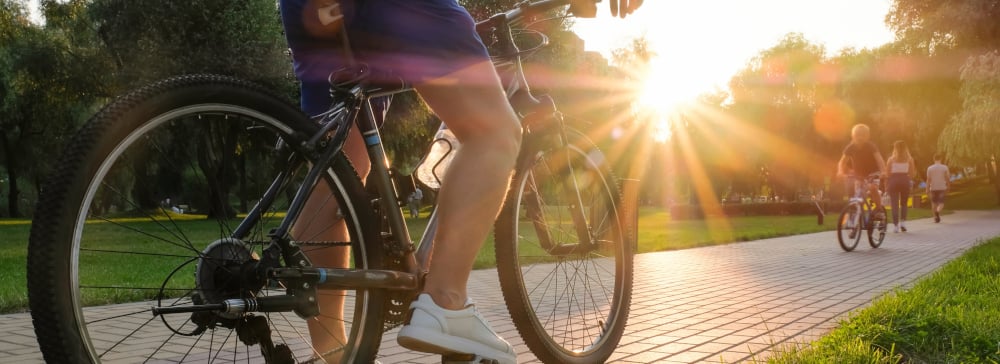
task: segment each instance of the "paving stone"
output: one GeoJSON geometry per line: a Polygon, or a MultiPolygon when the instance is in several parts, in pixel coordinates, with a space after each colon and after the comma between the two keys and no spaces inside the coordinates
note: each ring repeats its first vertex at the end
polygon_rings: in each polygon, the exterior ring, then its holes
{"type": "MultiPolygon", "coordinates": [[[[946,217],[946,223],[936,224],[927,219],[908,222],[910,233],[890,234],[880,248],[872,249],[863,241],[854,252],[842,252],[832,232],[826,232],[675,251],[636,255],[635,282],[631,314],[622,343],[609,360],[613,363],[730,363],[765,358],[774,346],[803,344],[822,336],[850,312],[868,306],[872,300],[898,287],[905,287],[982,241],[1000,235],[1000,211],[961,211],[946,217]]],[[[520,338],[510,318],[500,292],[495,270],[474,271],[468,288],[479,309],[493,324],[494,328],[514,345],[521,363],[540,363],[520,338]]],[[[5,333],[0,339],[0,362],[24,364],[42,363],[28,313],[0,315],[0,325],[5,333]]],[[[382,363],[440,363],[440,356],[407,351],[395,344],[396,329],[386,333],[382,345],[382,363]]],[[[148,306],[125,304],[96,308],[95,313],[106,317],[148,306]]],[[[127,321],[94,331],[94,336],[122,331],[127,321]]],[[[136,342],[141,347],[157,344],[161,334],[151,332],[150,337],[136,342]]],[[[163,351],[183,355],[183,346],[170,346],[163,351]]]]}

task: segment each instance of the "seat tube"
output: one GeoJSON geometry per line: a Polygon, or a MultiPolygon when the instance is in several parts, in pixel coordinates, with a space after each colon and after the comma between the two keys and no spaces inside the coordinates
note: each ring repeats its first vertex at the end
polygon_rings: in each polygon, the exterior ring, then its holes
{"type": "MultiPolygon", "coordinates": [[[[366,98],[362,105],[364,109],[361,116],[357,119],[358,126],[363,138],[371,165],[372,178],[369,179],[369,183],[374,183],[380,197],[380,202],[383,213],[387,219],[390,227],[392,238],[397,247],[401,247],[409,252],[413,244],[409,236],[409,232],[399,205],[396,190],[391,178],[386,156],[379,131],[375,121],[375,115],[370,99],[366,98]]],[[[412,253],[404,256],[403,263],[408,271],[414,274],[418,273],[418,268],[412,253]]]]}

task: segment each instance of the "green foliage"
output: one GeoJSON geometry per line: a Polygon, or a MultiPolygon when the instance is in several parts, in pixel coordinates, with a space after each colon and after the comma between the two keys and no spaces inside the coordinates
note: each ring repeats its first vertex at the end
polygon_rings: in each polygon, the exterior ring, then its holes
{"type": "Polygon", "coordinates": [[[0,149],[0,161],[5,169],[4,188],[7,193],[7,215],[21,216],[23,201],[33,200],[34,189],[24,187],[26,182],[33,188],[52,166],[52,150],[58,150],[76,125],[79,116],[90,111],[94,98],[94,80],[86,52],[77,52],[73,45],[74,36],[53,24],[44,27],[29,22],[25,11],[15,3],[5,0],[0,2],[5,9],[0,18],[0,88],[0,149]]]}
{"type": "Polygon", "coordinates": [[[833,145],[839,140],[823,134],[813,121],[816,110],[834,96],[830,90],[833,86],[829,73],[833,65],[824,56],[824,46],[807,41],[801,34],[791,33],[782,38],[777,44],[760,52],[730,82],[732,101],[726,111],[746,128],[769,133],[771,137],[792,143],[783,147],[758,140],[746,140],[746,132],[736,129],[724,145],[740,145],[737,150],[724,157],[721,163],[737,164],[741,166],[737,171],[743,177],[734,176],[730,178],[746,181],[757,179],[786,200],[793,200],[797,191],[816,184],[831,170],[830,164],[836,149],[833,145]]]}
{"type": "Polygon", "coordinates": [[[1000,303],[995,299],[1000,292],[1000,259],[1000,238],[971,249],[958,259],[947,264],[928,277],[923,279],[908,290],[899,289],[877,300],[868,308],[856,313],[828,335],[804,348],[794,348],[779,352],[768,362],[779,363],[860,362],[883,363],[995,363],[1000,361],[999,339],[1000,335],[1000,303]]]}
{"type": "Polygon", "coordinates": [[[1000,152],[996,142],[1000,136],[1000,52],[993,51],[981,55],[970,57],[961,70],[962,87],[960,92],[963,101],[961,111],[952,117],[951,122],[940,136],[939,143],[951,162],[970,165],[982,160],[986,160],[1000,152]]]}
{"type": "Polygon", "coordinates": [[[995,49],[1000,42],[1000,22],[996,22],[1000,15],[1000,1],[996,0],[894,0],[886,21],[908,53],[931,54],[942,50],[954,48],[974,50],[981,49],[995,49]]]}
{"type": "Polygon", "coordinates": [[[245,1],[209,0],[95,0],[88,7],[87,11],[101,40],[117,66],[110,81],[115,94],[152,81],[179,74],[192,73],[216,73],[235,76],[290,91],[290,61],[286,53],[285,42],[281,34],[280,21],[274,1],[263,0],[245,1]]]}
{"type": "Polygon", "coordinates": [[[439,124],[437,119],[423,101],[414,92],[394,95],[386,117],[386,122],[382,128],[384,146],[391,161],[391,165],[403,175],[410,175],[415,168],[430,144],[439,124]]]}

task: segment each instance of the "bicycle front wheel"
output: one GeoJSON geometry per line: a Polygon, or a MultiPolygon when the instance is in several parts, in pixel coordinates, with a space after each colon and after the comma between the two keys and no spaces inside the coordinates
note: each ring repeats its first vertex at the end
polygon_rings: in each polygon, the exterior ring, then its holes
{"type": "Polygon", "coordinates": [[[514,323],[525,342],[538,358],[547,363],[596,363],[605,361],[615,350],[626,325],[631,296],[633,273],[633,250],[627,239],[619,204],[620,194],[618,185],[604,163],[603,153],[588,139],[578,132],[568,131],[569,143],[565,147],[533,150],[528,143],[529,151],[516,171],[508,196],[496,227],[496,249],[498,271],[503,294],[514,323]]]}
{"type": "Polygon", "coordinates": [[[843,210],[838,219],[837,232],[838,242],[843,250],[849,252],[855,249],[861,237],[861,230],[863,223],[861,219],[862,214],[860,205],[853,203],[849,203],[843,210]]]}
{"type": "MultiPolygon", "coordinates": [[[[233,313],[209,311],[153,315],[151,308],[218,304],[229,298],[254,299],[287,294],[280,282],[248,277],[272,240],[270,231],[280,223],[312,162],[307,152],[296,149],[319,128],[294,106],[252,84],[225,77],[204,75],[179,77],[148,86],[114,101],[94,116],[72,140],[41,195],[31,231],[28,262],[29,300],[39,345],[47,362],[112,363],[161,362],[306,362],[324,353],[332,353],[342,363],[367,362],[374,357],[380,340],[383,297],[379,291],[318,291],[321,315],[305,321],[293,312],[261,312],[233,313]],[[258,204],[263,212],[260,218],[247,218],[247,212],[258,204]]],[[[286,237],[313,257],[321,249],[341,249],[341,262],[312,262],[318,266],[380,268],[383,254],[377,231],[370,228],[374,219],[358,176],[344,156],[339,155],[313,188],[326,191],[294,224],[286,237]],[[346,228],[347,241],[327,241],[323,232],[346,228]]]]}

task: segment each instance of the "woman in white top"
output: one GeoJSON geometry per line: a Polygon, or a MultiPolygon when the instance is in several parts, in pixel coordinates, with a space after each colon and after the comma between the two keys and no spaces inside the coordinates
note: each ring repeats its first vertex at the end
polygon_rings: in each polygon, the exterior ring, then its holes
{"type": "Polygon", "coordinates": [[[911,192],[911,182],[916,173],[915,164],[904,141],[898,140],[893,145],[893,149],[892,153],[885,163],[889,172],[888,181],[888,193],[890,197],[890,205],[894,226],[894,232],[906,231],[905,223],[907,215],[907,211],[908,199],[911,192]]]}

